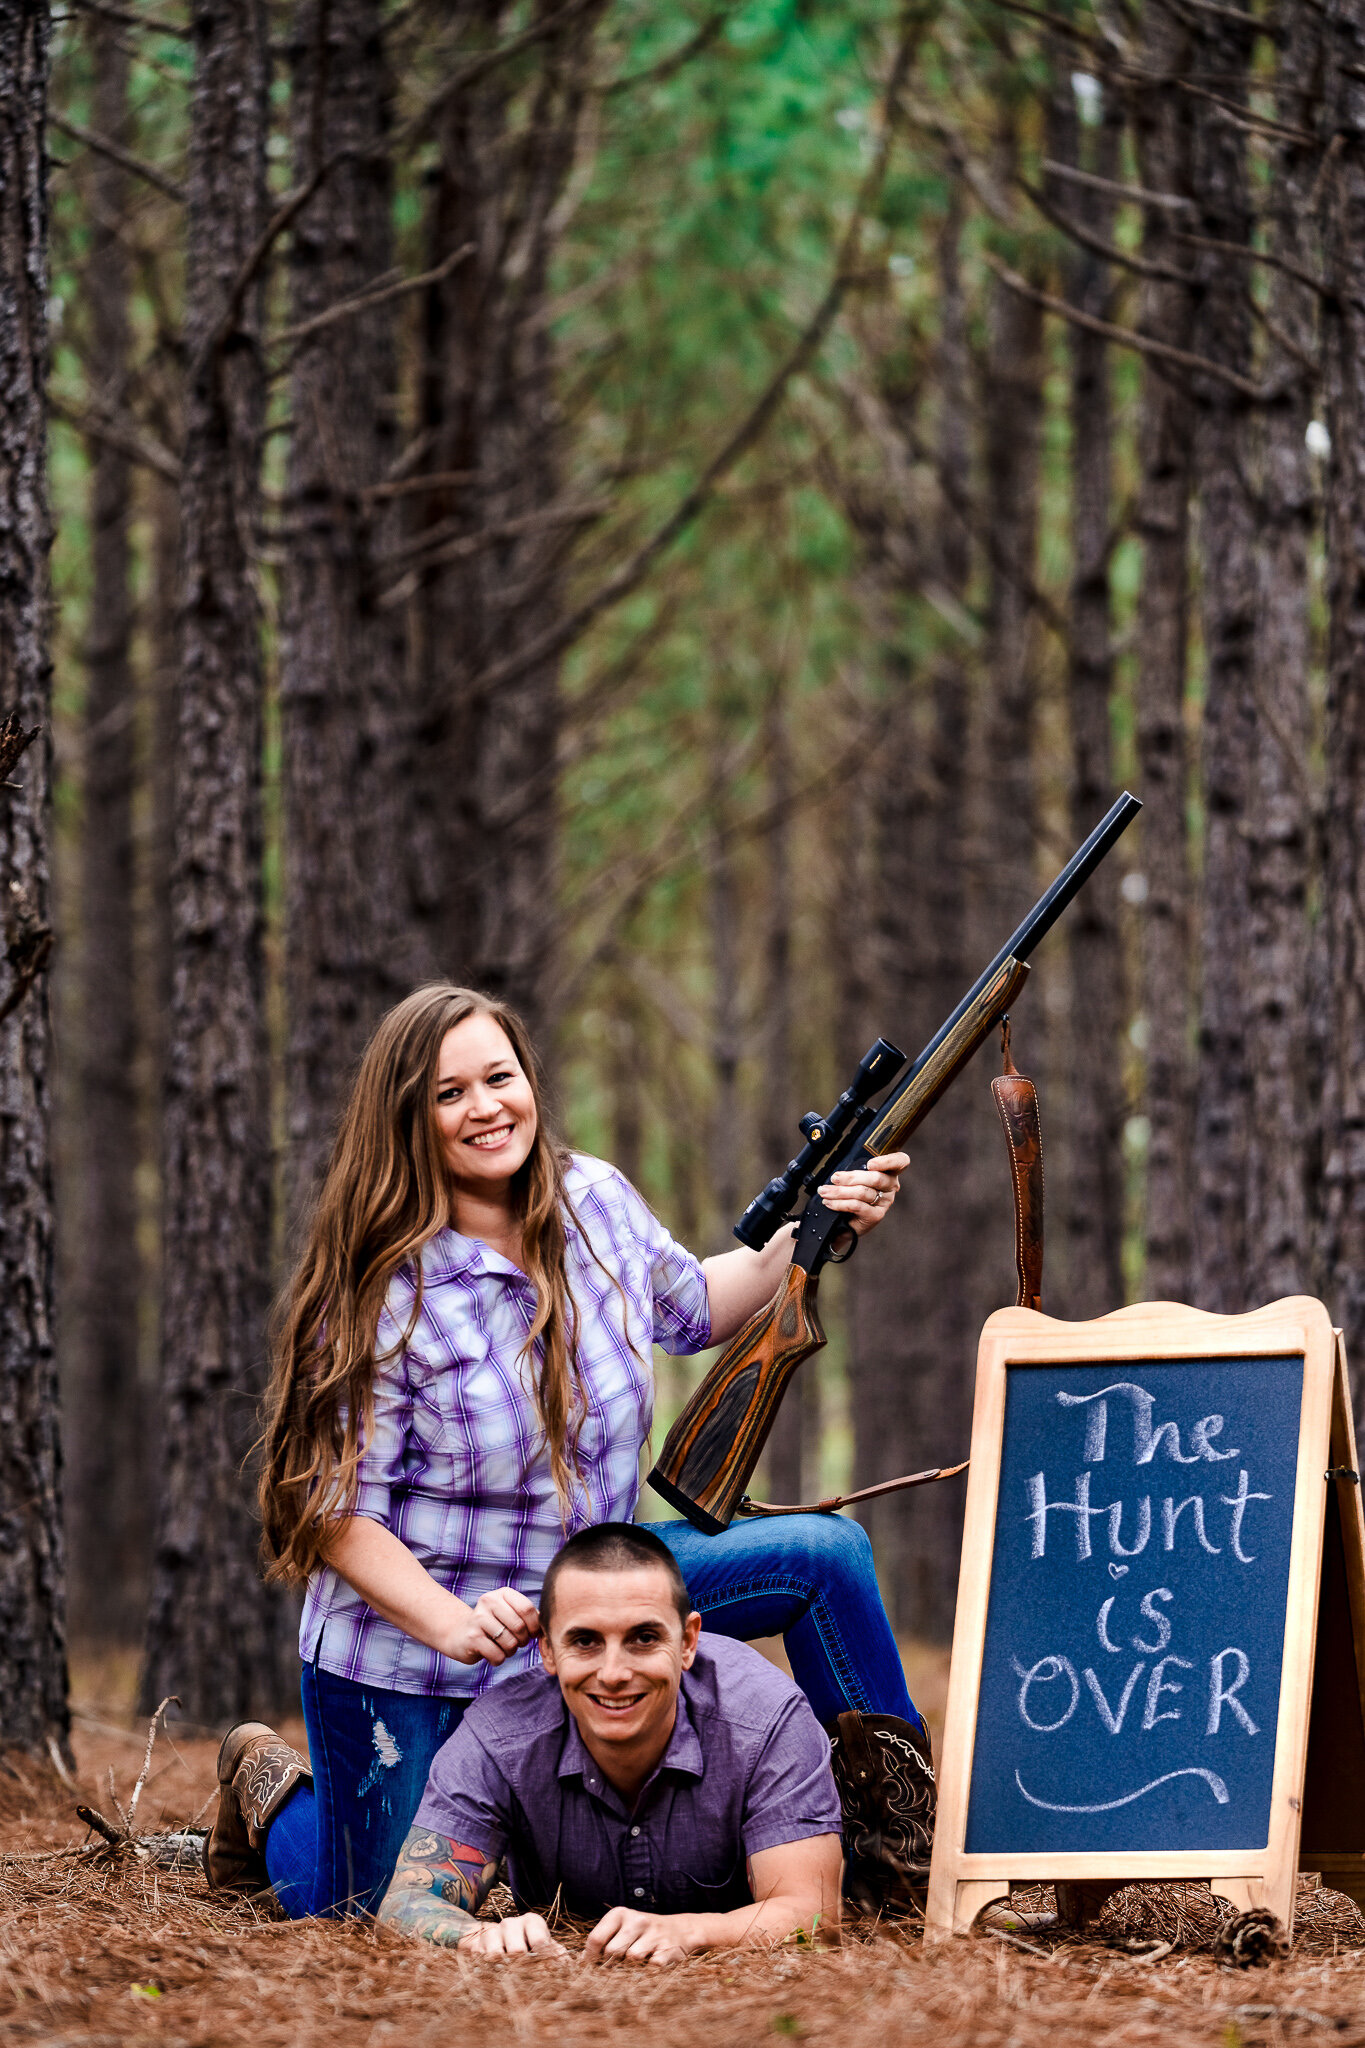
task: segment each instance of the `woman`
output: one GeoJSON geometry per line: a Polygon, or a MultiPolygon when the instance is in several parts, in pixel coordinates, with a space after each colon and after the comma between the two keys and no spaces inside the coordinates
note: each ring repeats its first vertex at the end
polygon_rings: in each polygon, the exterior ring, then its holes
{"type": "MultiPolygon", "coordinates": [[[[651,1345],[686,1354],[726,1341],[774,1294],[791,1254],[790,1230],[760,1253],[741,1248],[700,1264],[670,1238],[632,1186],[607,1164],[563,1151],[544,1122],[535,1060],[523,1024],[500,1002],[440,983],[416,990],[381,1021],[361,1063],[306,1244],[279,1314],[260,1494],[269,1576],[307,1586],[300,1639],[310,1766],[259,1723],[232,1730],[219,1754],[220,1812],[204,1856],[211,1884],[229,1890],[271,1885],[290,1916],[372,1909],[384,1891],[434,1758],[473,1696],[530,1665],[538,1626],[535,1598],[548,1560],[570,1532],[591,1522],[632,1519],[653,1403],[651,1345]]],[[[862,1530],[834,1517],[745,1522],[712,1539],[679,1522],[652,1525],[673,1550],[707,1627],[742,1638],[784,1632],[794,1674],[823,1722],[851,1710],[921,1723],[909,1699],[862,1530]]],[[[904,1154],[837,1176],[820,1194],[861,1233],[892,1205],[904,1154]]]]}

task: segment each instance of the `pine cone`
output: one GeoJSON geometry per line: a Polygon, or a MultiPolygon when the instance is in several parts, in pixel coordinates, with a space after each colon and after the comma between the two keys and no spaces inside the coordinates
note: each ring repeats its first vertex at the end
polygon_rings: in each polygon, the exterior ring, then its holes
{"type": "Polygon", "coordinates": [[[1275,1915],[1265,1908],[1254,1908],[1236,1915],[1228,1921],[1219,1934],[1215,1949],[1219,1961],[1241,1968],[1263,1967],[1288,1955],[1289,1941],[1284,1928],[1275,1915]]]}

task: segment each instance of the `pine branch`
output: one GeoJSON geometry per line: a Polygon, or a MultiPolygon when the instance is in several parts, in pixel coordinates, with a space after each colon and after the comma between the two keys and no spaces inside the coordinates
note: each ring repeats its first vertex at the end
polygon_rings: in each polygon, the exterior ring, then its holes
{"type": "MultiPolygon", "coordinates": [[[[378,557],[378,566],[391,569],[404,562],[410,565],[410,573],[423,573],[433,567],[471,557],[498,543],[559,526],[595,522],[613,509],[610,500],[590,503],[547,508],[488,526],[478,531],[450,537],[446,522],[378,557]]],[[[395,589],[383,593],[376,602],[383,608],[399,600],[407,591],[395,589]]]]}
{"type": "Polygon", "coordinates": [[[20,1005],[49,963],[54,943],[54,931],[39,919],[26,899],[21,896],[11,905],[7,920],[5,957],[13,977],[9,994],[0,1006],[0,1022],[5,1021],[20,1005]]]}
{"type": "Polygon", "coordinates": [[[344,163],[355,159],[361,153],[352,148],[344,148],[318,164],[303,184],[285,197],[245,258],[229,288],[221,316],[204,343],[190,373],[191,384],[227,344],[238,322],[245,296],[266,262],[272,249],[332,173],[344,163]]]}
{"type": "Polygon", "coordinates": [[[604,613],[622,602],[644,583],[655,563],[696,520],[727,475],[762,434],[777,411],[792,380],[812,362],[839,313],[847,291],[858,273],[862,227],[884,184],[901,94],[932,13],[908,10],[903,17],[901,39],[884,95],[881,134],[840,246],[830,284],[801,336],[756,402],[671,513],[620,569],[554,627],[542,632],[525,649],[482,671],[477,680],[480,690],[489,694],[564,652],[604,613]]]}
{"type": "Polygon", "coordinates": [[[505,43],[486,52],[455,71],[419,112],[398,130],[387,147],[394,154],[411,143],[425,138],[433,123],[451,99],[481,80],[499,66],[524,50],[551,36],[578,16],[599,4],[599,0],[569,0],[567,4],[505,43]]]}
{"type": "Polygon", "coordinates": [[[41,727],[23,728],[18,712],[12,710],[0,723],[0,788],[7,785],[12,771],[28,748],[39,735],[41,727]]]}
{"type": "Polygon", "coordinates": [[[1188,286],[1195,281],[1192,276],[1121,249],[1092,232],[1060,208],[1053,206],[1044,192],[1020,175],[1015,181],[1039,212],[1055,227],[1080,247],[1141,277],[1188,286]]]}
{"type": "Polygon", "coordinates": [[[1213,378],[1233,388],[1253,402],[1264,403],[1278,396],[1283,384],[1257,383],[1206,357],[1166,344],[1127,328],[1101,320],[1032,285],[988,251],[983,253],[987,266],[1011,290],[1080,327],[1137,352],[1213,378]]]}
{"type": "Polygon", "coordinates": [[[1284,258],[1269,251],[1259,250],[1245,244],[1197,235],[1174,228],[1170,231],[1174,238],[1191,247],[1230,256],[1276,270],[1300,283],[1324,299],[1332,296],[1329,286],[1322,280],[1284,258]]]}
{"type": "Polygon", "coordinates": [[[1131,203],[1172,211],[1194,212],[1194,202],[1183,195],[1163,193],[1118,183],[1051,159],[1044,159],[1040,168],[1045,172],[1070,182],[1090,188],[1131,203]]]}
{"type": "Polygon", "coordinates": [[[452,253],[433,269],[411,277],[378,279],[371,285],[269,338],[268,345],[273,346],[300,342],[336,323],[441,281],[475,253],[475,244],[469,243],[452,253]]]}
{"type": "Polygon", "coordinates": [[[185,205],[186,195],[184,189],[156,167],[137,157],[109,138],[99,134],[55,112],[49,111],[49,124],[70,139],[114,162],[180,205],[185,205]]]}
{"type": "Polygon", "coordinates": [[[1295,128],[1256,114],[1221,95],[1177,75],[1162,78],[1141,76],[1135,81],[1155,86],[1171,85],[1191,96],[1202,99],[1216,107],[1235,125],[1252,134],[1263,134],[1277,139],[1289,141],[1300,147],[1315,149],[1323,147],[1321,139],[1309,131],[1295,128]]]}
{"type": "Polygon", "coordinates": [[[362,488],[359,495],[366,503],[379,502],[442,490],[457,488],[477,480],[480,472],[474,469],[432,472],[383,482],[362,488]]]}
{"type": "Polygon", "coordinates": [[[661,83],[672,77],[695,57],[705,51],[715,40],[735,9],[732,4],[716,9],[687,42],[671,55],[637,73],[611,81],[602,91],[605,97],[647,85],[661,83]]]}
{"type": "Polygon", "coordinates": [[[120,25],[139,28],[148,32],[165,35],[180,40],[190,40],[191,30],[187,27],[162,18],[141,14],[109,4],[109,0],[70,0],[70,4],[77,10],[120,25]]]}
{"type": "Polygon", "coordinates": [[[125,416],[121,418],[93,405],[82,406],[50,387],[46,396],[50,411],[82,435],[158,475],[171,484],[178,484],[181,476],[180,460],[159,441],[145,434],[138,424],[125,416]]]}

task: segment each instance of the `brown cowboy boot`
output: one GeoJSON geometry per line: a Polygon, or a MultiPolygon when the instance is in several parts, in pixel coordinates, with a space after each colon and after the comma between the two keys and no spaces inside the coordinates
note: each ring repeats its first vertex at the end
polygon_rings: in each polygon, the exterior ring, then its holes
{"type": "Polygon", "coordinates": [[[263,1849],[269,1825],[298,1782],[313,1783],[307,1761],[265,1724],[247,1721],[231,1729],[222,1741],[217,1761],[219,1800],[217,1817],[203,1847],[203,1867],[211,1890],[250,1895],[270,1887],[263,1849]]]}
{"type": "Polygon", "coordinates": [[[900,1717],[848,1711],[826,1726],[832,1743],[831,1761],[840,1797],[845,1855],[844,1895],[851,1904],[864,1911],[893,1917],[922,1911],[927,1887],[936,1803],[936,1785],[927,1735],[900,1717]]]}

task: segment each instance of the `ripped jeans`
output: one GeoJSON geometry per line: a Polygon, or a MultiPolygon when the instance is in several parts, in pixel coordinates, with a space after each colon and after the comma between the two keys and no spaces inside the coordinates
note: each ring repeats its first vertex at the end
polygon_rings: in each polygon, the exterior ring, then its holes
{"type": "MultiPolygon", "coordinates": [[[[847,1709],[901,1716],[920,1726],[878,1588],[870,1543],[860,1526],[840,1516],[809,1515],[736,1522],[721,1536],[705,1536],[683,1521],[647,1525],[672,1549],[707,1629],[739,1640],[782,1633],[793,1673],[822,1723],[847,1709]]],[[[422,1796],[431,1762],[466,1710],[466,1700],[382,1691],[308,1665],[303,1672],[302,1693],[314,1787],[298,1786],[270,1827],[265,1854],[272,1887],[289,1918],[374,1912],[385,1891],[422,1796]]]]}

